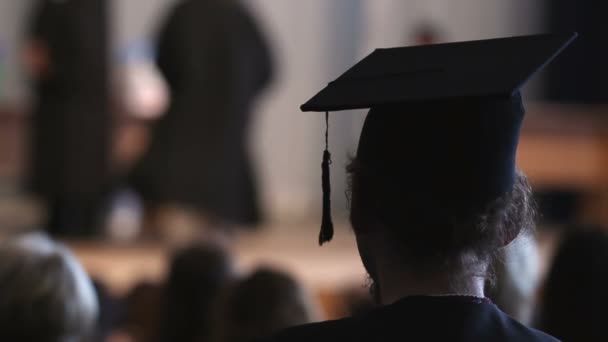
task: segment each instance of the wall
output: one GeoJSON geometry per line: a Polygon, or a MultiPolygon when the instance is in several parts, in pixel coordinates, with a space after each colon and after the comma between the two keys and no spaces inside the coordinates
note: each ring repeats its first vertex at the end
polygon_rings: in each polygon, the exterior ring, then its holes
{"type": "Polygon", "coordinates": [[[0,0],[0,51],[0,68],[2,68],[2,73],[0,76],[0,101],[22,102],[25,101],[26,91],[25,81],[19,67],[19,48],[20,38],[25,28],[24,21],[31,4],[31,0],[0,0]]]}
{"type": "MultiPolygon", "coordinates": [[[[398,46],[410,43],[413,29],[423,22],[434,22],[441,28],[447,41],[474,39],[530,33],[542,31],[541,1],[513,0],[304,0],[244,0],[257,15],[273,46],[278,73],[275,83],[258,104],[251,149],[255,156],[266,209],[272,219],[281,221],[316,220],[320,209],[320,165],[323,146],[324,119],[322,114],[300,113],[298,107],[323,86],[376,47],[398,46]]],[[[168,5],[175,0],[112,0],[113,62],[115,66],[121,61],[120,56],[134,43],[152,39],[168,5]]],[[[0,0],[0,39],[8,48],[8,74],[4,84],[7,92],[0,96],[5,102],[26,103],[27,91],[17,63],[19,40],[23,18],[31,0],[0,0]]],[[[334,113],[331,117],[330,142],[334,160],[332,167],[333,199],[335,210],[338,216],[345,214],[344,177],[343,167],[347,160],[347,154],[354,152],[364,112],[358,111],[351,113],[334,113]]]]}
{"type": "MultiPolygon", "coordinates": [[[[272,217],[292,220],[296,217],[319,219],[315,214],[311,217],[309,213],[318,213],[320,208],[320,167],[324,125],[322,113],[299,113],[298,106],[355,62],[378,47],[398,46],[411,43],[412,31],[420,24],[427,21],[435,22],[442,30],[446,41],[477,39],[542,32],[542,2],[491,0],[386,0],[330,1],[318,0],[296,1],[248,0],[261,16],[274,43],[282,74],[266,99],[260,106],[255,144],[258,163],[265,186],[265,199],[272,217]]],[[[330,121],[330,143],[334,162],[332,166],[332,199],[335,214],[344,216],[346,210],[344,191],[345,177],[343,170],[347,155],[354,152],[365,113],[363,110],[332,114],[330,121]]],[[[533,83],[531,89],[537,86],[533,83]]]]}

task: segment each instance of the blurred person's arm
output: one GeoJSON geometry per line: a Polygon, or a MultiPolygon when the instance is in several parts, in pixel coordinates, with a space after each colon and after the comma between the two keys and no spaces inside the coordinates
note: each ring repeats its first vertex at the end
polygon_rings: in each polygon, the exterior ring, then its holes
{"type": "Polygon", "coordinates": [[[37,40],[33,39],[25,43],[23,54],[23,61],[24,67],[29,77],[35,80],[39,80],[47,78],[51,72],[51,65],[48,48],[45,42],[41,40],[37,40]]]}
{"type": "Polygon", "coordinates": [[[53,7],[48,0],[40,0],[33,4],[27,28],[24,46],[22,53],[23,64],[28,76],[35,80],[47,78],[51,72],[51,61],[48,43],[50,39],[49,34],[52,29],[52,25],[53,7]]]}

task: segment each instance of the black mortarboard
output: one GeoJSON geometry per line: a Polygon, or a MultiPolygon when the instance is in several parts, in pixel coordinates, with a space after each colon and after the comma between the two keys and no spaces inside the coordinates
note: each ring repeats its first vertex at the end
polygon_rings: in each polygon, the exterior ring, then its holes
{"type": "MultiPolygon", "coordinates": [[[[383,49],[378,49],[358,63],[301,106],[302,111],[327,112],[341,110],[371,108],[363,127],[357,152],[358,162],[411,191],[435,199],[459,195],[459,200],[474,203],[485,203],[511,190],[515,175],[515,155],[524,111],[519,90],[526,81],[561,52],[576,37],[576,33],[538,35],[383,49]]],[[[333,234],[329,196],[329,170],[330,156],[326,147],[323,158],[323,220],[319,240],[321,244],[331,239],[333,234]]]]}

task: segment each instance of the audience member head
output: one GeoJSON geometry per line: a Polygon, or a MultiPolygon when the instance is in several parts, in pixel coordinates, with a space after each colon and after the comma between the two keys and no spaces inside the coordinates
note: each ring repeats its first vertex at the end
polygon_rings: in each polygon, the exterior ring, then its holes
{"type": "Polygon", "coordinates": [[[0,326],[0,341],[38,341],[42,342],[85,341],[90,339],[95,332],[98,307],[94,290],[91,281],[74,256],[64,247],[52,241],[43,235],[29,234],[7,240],[0,244],[0,326]]]}
{"type": "Polygon", "coordinates": [[[608,304],[608,240],[606,233],[597,229],[585,229],[567,234],[558,249],[546,281],[540,313],[540,328],[546,332],[564,341],[608,341],[608,331],[606,327],[605,311],[608,304]]]}
{"type": "MultiPolygon", "coordinates": [[[[488,266],[499,250],[517,237],[520,233],[532,230],[535,224],[535,208],[529,183],[523,174],[517,170],[512,190],[498,198],[480,205],[468,206],[468,202],[454,193],[444,198],[433,197],[419,191],[407,191],[406,187],[394,185],[395,178],[385,177],[368,169],[355,158],[347,168],[349,175],[351,213],[350,217],[363,263],[370,276],[372,293],[378,301],[389,302],[399,298],[381,298],[385,292],[392,292],[391,287],[402,289],[409,286],[410,294],[478,294],[471,287],[483,289],[484,278],[488,275],[488,266]],[[433,288],[438,284],[448,284],[449,288],[433,288]],[[401,194],[395,191],[402,188],[401,194]]],[[[406,182],[416,182],[416,180],[402,180],[406,182]]]]}
{"type": "Polygon", "coordinates": [[[205,340],[209,334],[209,322],[212,308],[219,295],[230,283],[232,276],[232,270],[231,261],[224,251],[214,246],[197,244],[180,250],[172,258],[165,291],[162,328],[161,335],[162,341],[179,341],[184,342],[205,340]]]}
{"type": "Polygon", "coordinates": [[[301,286],[291,277],[284,273],[267,269],[259,269],[236,285],[222,303],[224,312],[218,325],[220,330],[216,335],[217,341],[228,342],[246,342],[265,337],[292,326],[308,323],[314,320],[315,316],[312,303],[301,286]]]}
{"type": "Polygon", "coordinates": [[[141,282],[131,289],[124,300],[125,304],[125,314],[124,321],[119,325],[119,330],[122,334],[130,337],[133,341],[140,342],[159,342],[159,325],[161,321],[161,311],[163,292],[163,286],[148,282],[141,282]]]}
{"type": "Polygon", "coordinates": [[[520,235],[520,236],[507,246],[500,250],[492,265],[492,270],[493,276],[486,281],[486,294],[501,310],[522,323],[527,325],[531,324],[539,282],[539,258],[537,241],[533,235],[529,234],[520,235]]]}

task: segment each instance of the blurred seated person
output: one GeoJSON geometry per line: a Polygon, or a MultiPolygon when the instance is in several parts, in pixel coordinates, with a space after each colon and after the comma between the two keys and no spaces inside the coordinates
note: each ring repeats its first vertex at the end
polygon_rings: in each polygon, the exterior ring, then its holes
{"type": "Polygon", "coordinates": [[[50,240],[43,235],[33,234],[12,238],[0,244],[0,341],[33,341],[40,342],[89,341],[95,334],[98,310],[98,305],[93,285],[85,272],[74,256],[64,247],[50,240]]]}
{"type": "Polygon", "coordinates": [[[312,302],[298,282],[287,274],[269,269],[261,268],[238,283],[221,303],[222,307],[217,311],[224,311],[215,324],[218,329],[214,334],[214,342],[249,342],[259,338],[265,337],[290,327],[312,322],[316,317],[316,310],[312,302]]]}
{"type": "Polygon", "coordinates": [[[598,228],[578,227],[565,235],[558,249],[544,286],[541,308],[539,314],[539,327],[545,331],[565,341],[608,341],[608,331],[606,325],[606,310],[608,306],[608,237],[604,231],[598,228]]]}
{"type": "Polygon", "coordinates": [[[231,259],[223,250],[211,245],[196,244],[179,250],[173,255],[161,305],[160,337],[162,342],[170,342],[174,341],[187,342],[204,341],[209,338],[211,329],[209,322],[211,317],[215,314],[215,304],[220,296],[230,285],[234,276],[233,268],[231,259]]]}
{"type": "Polygon", "coordinates": [[[110,336],[109,340],[113,341],[156,342],[160,341],[159,328],[161,321],[161,317],[163,290],[163,286],[147,282],[143,282],[136,285],[127,293],[124,299],[124,316],[110,336]]]}
{"type": "MultiPolygon", "coordinates": [[[[349,174],[350,218],[360,258],[371,279],[371,291],[381,306],[362,315],[292,328],[273,336],[269,341],[555,341],[553,337],[525,326],[505,314],[485,296],[484,287],[494,256],[518,236],[535,228],[535,213],[531,189],[526,177],[515,165],[519,134],[525,111],[519,88],[573,39],[574,35],[540,35],[376,50],[301,106],[301,110],[324,112],[327,123],[330,111],[370,108],[362,129],[356,155],[346,169],[349,174]]],[[[326,124],[325,147],[322,164],[322,183],[323,197],[319,244],[330,242],[334,233],[331,216],[329,170],[331,162],[326,124]]]]}
{"type": "Polygon", "coordinates": [[[532,321],[540,277],[538,246],[536,239],[532,234],[522,234],[507,246],[499,251],[492,264],[493,276],[486,283],[486,294],[502,311],[525,325],[530,325],[532,321]]]}

